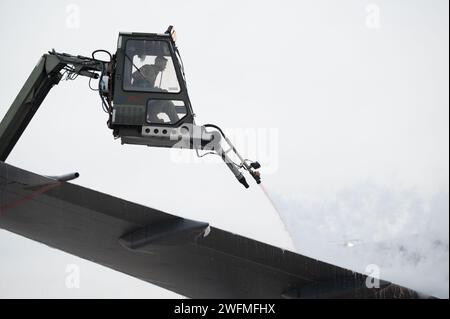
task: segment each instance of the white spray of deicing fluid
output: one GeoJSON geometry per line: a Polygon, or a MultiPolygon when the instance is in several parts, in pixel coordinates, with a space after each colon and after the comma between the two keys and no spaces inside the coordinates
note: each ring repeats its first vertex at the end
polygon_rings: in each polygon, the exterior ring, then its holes
{"type": "Polygon", "coordinates": [[[285,220],[276,205],[269,194],[268,190],[266,189],[262,183],[258,185],[261,187],[261,188],[263,192],[266,197],[277,214],[282,223],[284,227],[284,229],[291,243],[292,247],[294,247],[296,251],[297,249],[297,248],[290,233],[285,220]]]}

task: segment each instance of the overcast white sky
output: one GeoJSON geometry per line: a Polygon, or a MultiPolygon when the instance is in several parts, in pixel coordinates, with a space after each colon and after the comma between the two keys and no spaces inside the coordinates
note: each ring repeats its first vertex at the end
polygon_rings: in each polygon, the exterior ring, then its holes
{"type": "MultiPolygon", "coordinates": [[[[89,91],[86,78],[62,83],[52,90],[9,158],[7,163],[48,176],[79,170],[81,177],[74,183],[186,217],[209,222],[217,227],[361,271],[370,263],[381,265],[381,277],[448,299],[448,191],[449,185],[448,0],[400,0],[366,1],[362,0],[254,1],[16,1],[4,0],[0,2],[1,70],[0,118],[4,115],[40,56],[49,49],[86,56],[99,47],[115,52],[118,31],[162,32],[172,23],[177,29],[179,47],[184,60],[190,94],[198,124],[214,123],[224,127],[249,156],[258,158],[264,166],[263,181],[274,197],[294,241],[294,247],[279,218],[259,188],[254,185],[245,191],[222,163],[206,158],[201,161],[180,163],[176,154],[168,150],[122,145],[112,137],[96,93],[89,91]],[[341,248],[349,240],[355,241],[355,247],[341,248]]],[[[173,293],[6,232],[0,230],[0,297],[176,297],[173,293]],[[80,289],[66,289],[66,266],[74,263],[80,267],[80,289]]]]}

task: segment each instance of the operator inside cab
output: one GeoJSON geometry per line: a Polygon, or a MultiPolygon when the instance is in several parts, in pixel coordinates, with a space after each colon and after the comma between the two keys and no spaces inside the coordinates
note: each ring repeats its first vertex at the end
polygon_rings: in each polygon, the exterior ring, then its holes
{"type": "MultiPolygon", "coordinates": [[[[170,50],[166,41],[151,40],[130,40],[126,41],[123,90],[144,93],[148,92],[151,97],[155,93],[180,93],[180,88],[170,50]]],[[[158,94],[158,98],[150,98],[147,102],[147,112],[146,119],[149,124],[175,124],[186,115],[187,111],[183,101],[167,99],[158,94]]]]}
{"type": "Polygon", "coordinates": [[[141,91],[158,92],[179,93],[180,89],[174,66],[168,44],[164,41],[134,40],[129,39],[126,43],[125,58],[125,78],[124,89],[128,90],[141,91]]]}
{"type": "MultiPolygon", "coordinates": [[[[133,72],[131,76],[132,85],[135,87],[146,88],[150,88],[155,89],[160,88],[161,84],[158,86],[156,84],[156,80],[159,74],[160,83],[162,82],[162,77],[163,73],[166,69],[168,59],[163,56],[156,56],[154,64],[145,64],[138,69],[133,72]]],[[[140,61],[145,61],[147,57],[144,55],[139,56],[140,61]]]]}

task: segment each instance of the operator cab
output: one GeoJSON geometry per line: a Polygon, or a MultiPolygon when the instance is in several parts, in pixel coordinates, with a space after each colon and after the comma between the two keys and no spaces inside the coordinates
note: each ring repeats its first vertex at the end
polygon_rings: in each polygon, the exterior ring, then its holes
{"type": "Polygon", "coordinates": [[[177,135],[182,124],[194,124],[192,109],[188,95],[183,72],[183,68],[175,42],[173,29],[169,27],[165,34],[132,33],[120,33],[115,60],[116,65],[113,77],[112,113],[110,123],[116,137],[121,137],[122,143],[133,144],[142,144],[153,146],[171,147],[176,141],[169,138],[171,134],[177,135]]]}

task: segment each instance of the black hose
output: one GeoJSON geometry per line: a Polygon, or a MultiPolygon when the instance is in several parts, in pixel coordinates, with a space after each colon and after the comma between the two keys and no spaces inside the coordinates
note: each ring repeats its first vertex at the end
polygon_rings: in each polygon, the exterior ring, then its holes
{"type": "Polygon", "coordinates": [[[100,49],[93,51],[91,55],[94,60],[102,62],[109,63],[112,61],[112,54],[108,51],[103,49],[100,49]],[[102,52],[107,54],[110,58],[110,60],[108,61],[99,60],[95,58],[95,54],[101,52],[102,52]]]}
{"type": "Polygon", "coordinates": [[[224,138],[226,137],[224,133],[221,129],[221,128],[216,125],[212,124],[206,124],[202,126],[207,127],[209,127],[214,128],[219,131],[224,138]]]}

